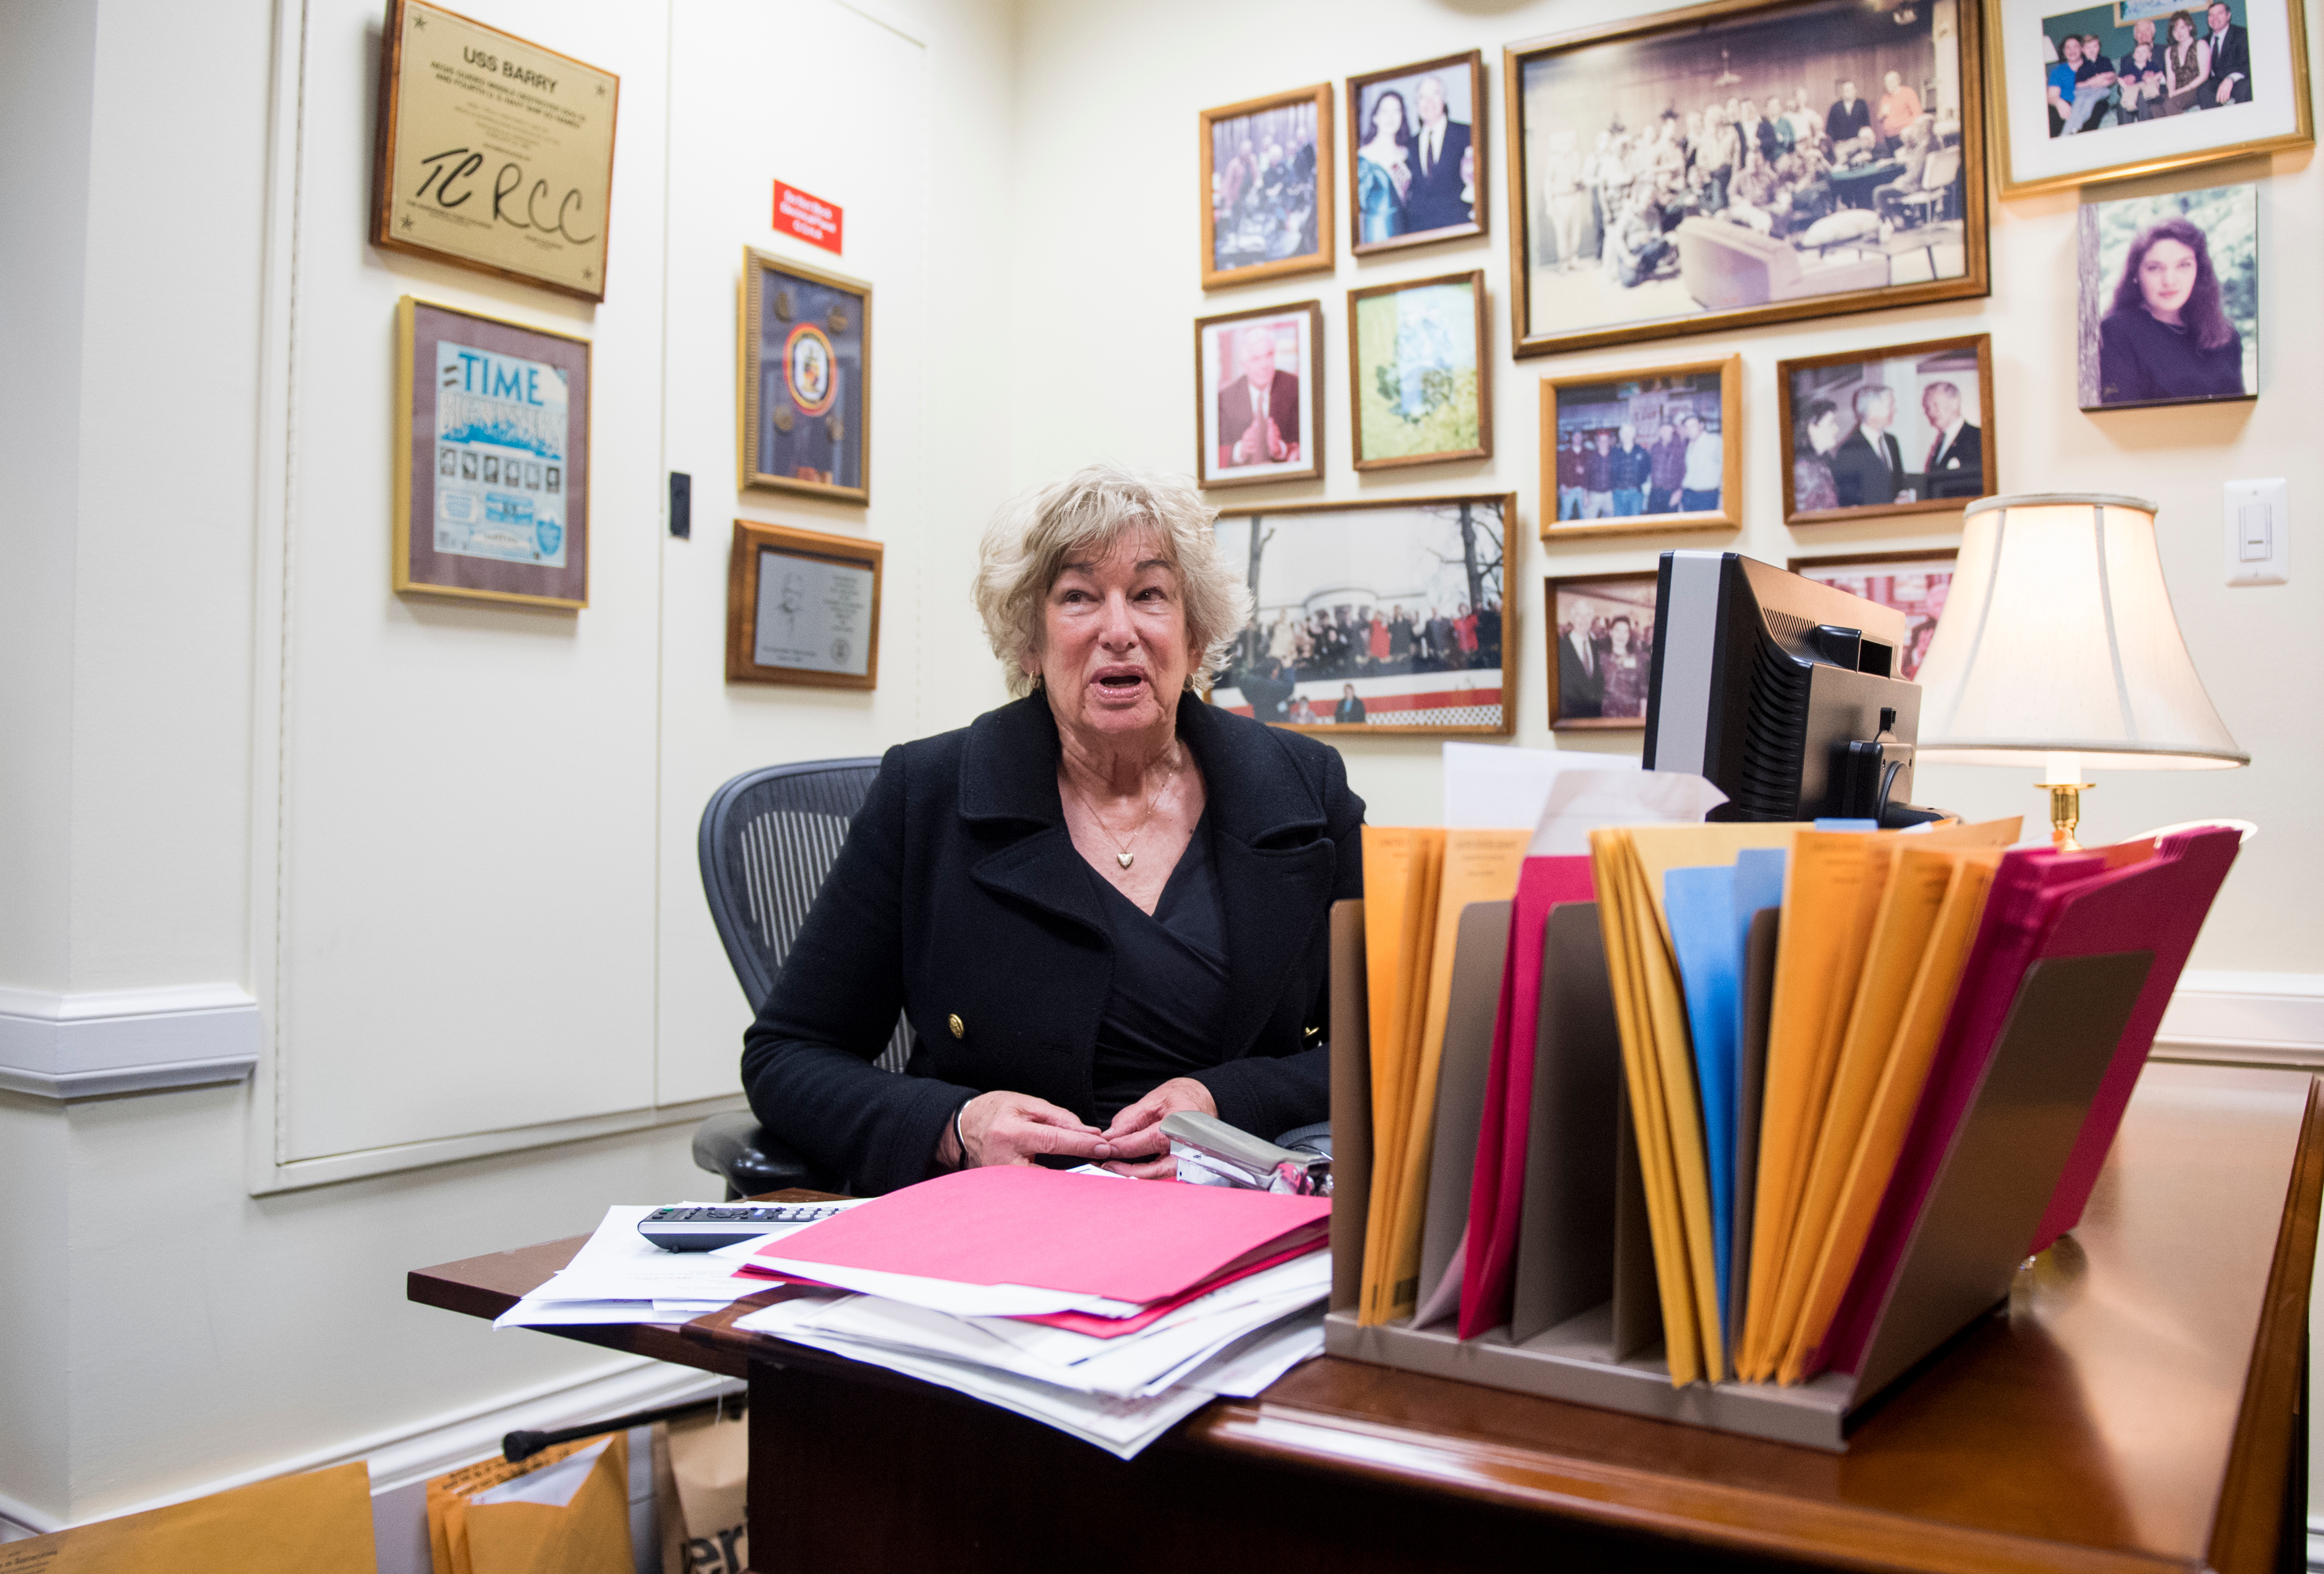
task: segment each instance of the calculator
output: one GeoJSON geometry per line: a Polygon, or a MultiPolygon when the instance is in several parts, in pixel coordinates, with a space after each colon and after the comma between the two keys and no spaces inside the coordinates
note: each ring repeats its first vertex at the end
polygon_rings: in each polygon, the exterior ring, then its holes
{"type": "Polygon", "coordinates": [[[676,1252],[705,1252],[752,1239],[785,1227],[816,1222],[844,1209],[841,1203],[737,1204],[668,1207],[657,1209],[639,1221],[637,1227],[645,1238],[665,1250],[676,1252]]]}

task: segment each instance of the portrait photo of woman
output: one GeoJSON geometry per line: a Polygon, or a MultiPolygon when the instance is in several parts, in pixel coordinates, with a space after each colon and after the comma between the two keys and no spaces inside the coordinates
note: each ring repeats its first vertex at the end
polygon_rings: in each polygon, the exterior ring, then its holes
{"type": "Polygon", "coordinates": [[[2089,205],[2082,208],[2082,408],[2246,399],[2257,394],[2256,190],[2246,185],[2089,205]]]}
{"type": "Polygon", "coordinates": [[[1412,181],[1410,119],[1403,97],[1392,89],[1379,93],[1358,154],[1357,204],[1360,225],[1360,245],[1391,239],[1405,234],[1406,227],[1406,202],[1412,181]]]}

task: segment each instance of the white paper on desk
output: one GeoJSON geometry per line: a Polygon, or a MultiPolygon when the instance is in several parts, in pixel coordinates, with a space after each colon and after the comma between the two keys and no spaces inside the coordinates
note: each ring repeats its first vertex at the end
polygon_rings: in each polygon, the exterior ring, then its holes
{"type": "Polygon", "coordinates": [[[1538,824],[1552,786],[1563,772],[1617,771],[1637,773],[1637,762],[1629,756],[1578,750],[1569,751],[1447,742],[1442,747],[1442,823],[1452,829],[1519,829],[1538,824]]]}
{"type": "Polygon", "coordinates": [[[1266,1390],[1296,1366],[1323,1353],[1323,1309],[1319,1307],[1308,1313],[1284,1320],[1247,1338],[1186,1378],[1185,1385],[1223,1396],[1252,1397],[1266,1390]]]}
{"type": "Polygon", "coordinates": [[[637,1232],[637,1224],[659,1205],[614,1205],[568,1264],[527,1298],[539,1301],[698,1300],[723,1305],[761,1288],[733,1278],[735,1264],[762,1245],[808,1227],[805,1224],[786,1226],[738,1245],[704,1253],[671,1253],[657,1245],[637,1232]]]}
{"type": "Polygon", "coordinates": [[[1075,1310],[1111,1319],[1128,1317],[1145,1310],[1139,1305],[1095,1296],[1022,1285],[987,1285],[804,1261],[757,1256],[755,1264],[777,1273],[793,1274],[811,1282],[959,1316],[1028,1317],[1075,1310]]]}
{"type": "Polygon", "coordinates": [[[1552,783],[1526,856],[1588,855],[1590,830],[1615,826],[1701,822],[1711,810],[1727,801],[1727,796],[1702,776],[1686,773],[1637,771],[1589,771],[1563,773],[1552,783]]]}
{"type": "Polygon", "coordinates": [[[500,1316],[493,1324],[493,1329],[578,1325],[648,1324],[672,1326],[689,1321],[700,1312],[658,1312],[649,1300],[544,1301],[527,1296],[500,1316]]]}

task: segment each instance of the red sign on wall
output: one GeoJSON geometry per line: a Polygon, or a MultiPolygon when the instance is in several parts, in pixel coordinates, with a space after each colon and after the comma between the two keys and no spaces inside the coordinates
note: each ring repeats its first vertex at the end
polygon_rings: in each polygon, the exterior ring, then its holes
{"type": "Polygon", "coordinates": [[[823,200],[778,180],[773,182],[773,228],[781,233],[790,235],[836,254],[842,251],[844,209],[838,205],[823,200]]]}

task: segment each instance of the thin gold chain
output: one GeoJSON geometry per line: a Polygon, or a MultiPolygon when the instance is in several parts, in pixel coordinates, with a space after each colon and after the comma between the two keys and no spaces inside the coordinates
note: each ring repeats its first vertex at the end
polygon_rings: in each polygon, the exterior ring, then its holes
{"type": "Polygon", "coordinates": [[[1087,794],[1076,782],[1073,784],[1075,794],[1080,797],[1085,809],[1098,827],[1111,840],[1119,840],[1118,861],[1123,869],[1130,867],[1135,856],[1130,848],[1136,838],[1147,827],[1176,778],[1183,760],[1182,755],[1179,760],[1174,761],[1162,783],[1150,794],[1145,814],[1126,839],[1117,838],[1087,794]]]}

